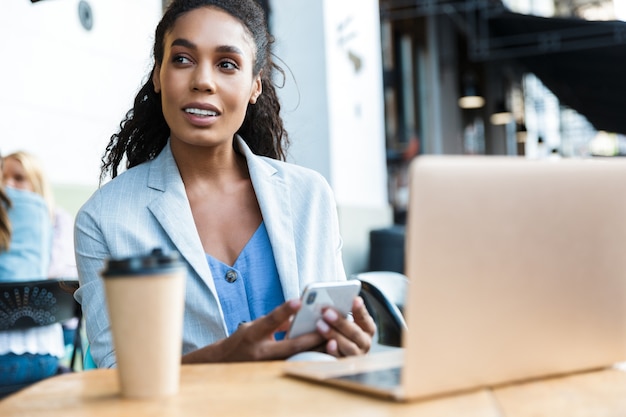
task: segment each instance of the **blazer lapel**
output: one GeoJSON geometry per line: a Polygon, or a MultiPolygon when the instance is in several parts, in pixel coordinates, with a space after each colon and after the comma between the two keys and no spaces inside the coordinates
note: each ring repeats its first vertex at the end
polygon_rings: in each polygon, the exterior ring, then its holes
{"type": "Polygon", "coordinates": [[[150,169],[148,180],[148,187],[160,191],[160,195],[151,202],[148,207],[181,254],[211,290],[217,301],[217,293],[209,266],[202,248],[201,242],[197,232],[182,180],[168,142],[166,146],[154,161],[150,169]]]}
{"type": "MultiPolygon", "coordinates": [[[[271,243],[284,296],[288,299],[299,297],[301,290],[298,278],[296,250],[291,205],[288,197],[290,190],[278,175],[276,169],[251,151],[243,140],[237,135],[237,145],[246,158],[252,182],[271,243]]],[[[168,143],[159,156],[153,161],[148,180],[148,187],[163,192],[147,206],[181,254],[210,289],[217,300],[217,291],[195,225],[182,180],[168,143]]]]}
{"type": "Polygon", "coordinates": [[[288,299],[299,297],[301,290],[299,285],[294,232],[292,219],[293,215],[289,195],[290,191],[282,179],[276,174],[277,170],[262,158],[253,154],[243,139],[237,136],[237,145],[246,158],[253,186],[269,236],[284,296],[288,299]]]}

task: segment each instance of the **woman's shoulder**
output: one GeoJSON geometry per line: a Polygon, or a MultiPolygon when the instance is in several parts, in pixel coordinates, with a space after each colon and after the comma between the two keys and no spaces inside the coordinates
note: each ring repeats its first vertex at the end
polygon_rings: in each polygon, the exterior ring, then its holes
{"type": "Polygon", "coordinates": [[[146,187],[150,161],[144,163],[124,171],[114,178],[99,186],[81,208],[78,213],[91,210],[104,204],[108,205],[115,200],[118,204],[122,201],[132,201],[132,197],[137,195],[138,191],[146,187]]]}
{"type": "Polygon", "coordinates": [[[147,184],[151,165],[154,164],[154,160],[149,160],[133,167],[126,169],[114,178],[99,187],[98,191],[102,193],[107,193],[116,194],[125,190],[130,190],[143,188],[147,184]]]}
{"type": "MultiPolygon", "coordinates": [[[[330,185],[324,176],[320,173],[310,168],[298,165],[293,163],[262,157],[267,164],[273,169],[271,176],[275,178],[279,178],[282,183],[290,190],[306,190],[306,194],[311,198],[315,196],[324,198],[330,201],[334,201],[334,193],[330,185]]],[[[251,170],[251,176],[255,175],[251,170]]]]}
{"type": "Polygon", "coordinates": [[[287,182],[306,183],[313,185],[322,185],[327,184],[326,179],[318,172],[312,169],[294,163],[276,159],[266,156],[259,155],[254,153],[242,137],[236,136],[237,145],[246,158],[248,163],[248,167],[252,176],[267,175],[273,176],[277,175],[282,178],[287,182]]]}
{"type": "Polygon", "coordinates": [[[260,157],[269,165],[276,170],[275,174],[280,176],[286,180],[301,183],[307,183],[313,185],[326,186],[328,183],[324,176],[319,172],[307,167],[295,164],[295,163],[278,160],[266,157],[260,157]]]}
{"type": "Polygon", "coordinates": [[[150,165],[154,162],[154,160],[150,160],[128,169],[127,169],[114,178],[99,188],[108,192],[116,191],[118,188],[133,186],[143,186],[147,180],[150,165]]]}

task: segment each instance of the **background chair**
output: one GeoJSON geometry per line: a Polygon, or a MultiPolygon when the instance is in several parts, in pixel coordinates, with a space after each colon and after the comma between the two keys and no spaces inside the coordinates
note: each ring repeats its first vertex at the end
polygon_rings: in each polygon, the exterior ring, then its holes
{"type": "Polygon", "coordinates": [[[78,286],[78,281],[70,280],[47,279],[43,280],[12,282],[0,282],[0,331],[24,329],[64,322],[76,316],[78,303],[74,300],[73,293],[78,286]]]}
{"type": "Polygon", "coordinates": [[[377,333],[374,338],[379,346],[402,347],[402,334],[407,328],[403,313],[406,295],[409,283],[407,277],[401,273],[390,271],[372,271],[353,275],[350,279],[357,279],[361,281],[362,286],[360,294],[368,311],[375,321],[377,326],[377,333]]]}
{"type": "Polygon", "coordinates": [[[81,350],[82,346],[80,332],[81,307],[74,299],[73,294],[79,284],[77,280],[50,279],[9,282],[0,282],[0,331],[13,330],[21,330],[34,327],[62,323],[73,318],[80,318],[73,340],[73,349],[70,368],[74,369],[76,359],[82,360],[81,350]]]}

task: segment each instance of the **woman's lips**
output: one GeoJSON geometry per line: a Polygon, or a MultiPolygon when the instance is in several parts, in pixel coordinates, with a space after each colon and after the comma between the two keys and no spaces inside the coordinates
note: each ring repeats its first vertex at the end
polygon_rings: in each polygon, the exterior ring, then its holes
{"type": "Polygon", "coordinates": [[[218,112],[214,110],[195,107],[189,107],[184,109],[183,114],[184,112],[185,117],[190,123],[194,125],[203,127],[212,125],[216,121],[219,116],[218,112]]]}

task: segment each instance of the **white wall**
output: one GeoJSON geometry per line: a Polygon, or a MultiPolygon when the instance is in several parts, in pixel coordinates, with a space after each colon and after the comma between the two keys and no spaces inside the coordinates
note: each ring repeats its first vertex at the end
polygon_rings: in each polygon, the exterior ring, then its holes
{"type": "Polygon", "coordinates": [[[331,179],[330,142],[329,111],[326,93],[327,75],[326,71],[325,38],[323,28],[323,2],[318,0],[314,1],[290,0],[271,0],[271,30],[276,39],[275,52],[278,58],[277,62],[286,72],[286,81],[284,87],[278,90],[282,106],[282,115],[292,143],[289,152],[288,161],[306,166],[323,174],[330,183],[331,179]]]}
{"type": "Polygon", "coordinates": [[[289,161],[318,170],[326,177],[334,191],[337,202],[342,236],[344,240],[344,262],[348,274],[365,269],[369,243],[369,230],[390,225],[392,218],[387,195],[380,31],[378,0],[271,0],[272,31],[276,39],[276,54],[283,62],[288,74],[286,87],[278,91],[283,103],[285,121],[292,140],[289,161]]]}
{"type": "Polygon", "coordinates": [[[78,0],[44,0],[34,4],[27,0],[0,1],[0,49],[3,59],[0,80],[0,124],[1,131],[0,152],[5,153],[20,149],[32,152],[42,159],[47,172],[55,186],[82,186],[95,189],[99,176],[100,159],[110,136],[115,132],[123,116],[132,104],[132,100],[150,66],[150,55],[154,28],[161,15],[161,0],[87,0],[92,7],[94,23],[91,32],[81,26],[78,15],[78,0]]]}
{"type": "MultiPolygon", "coordinates": [[[[111,135],[115,132],[149,70],[153,31],[161,15],[161,0],[87,0],[93,9],[94,25],[91,31],[83,30],[78,18],[78,0],[43,0],[34,4],[27,0],[1,0],[0,5],[0,48],[3,65],[0,82],[0,126],[3,134],[0,140],[0,151],[6,153],[20,149],[31,151],[41,158],[57,192],[74,213],[98,184],[100,159],[111,135]]],[[[321,171],[335,191],[344,241],[344,258],[348,273],[363,270],[367,254],[369,230],[388,225],[392,217],[387,198],[381,56],[378,4],[377,0],[272,0],[273,33],[277,38],[277,56],[283,59],[288,76],[286,88],[280,90],[286,124],[293,141],[289,161],[321,171]]]]}
{"type": "Polygon", "coordinates": [[[387,204],[386,171],[382,90],[382,72],[378,0],[330,0],[320,1],[298,0],[272,0],[271,5],[272,32],[276,38],[276,53],[288,73],[286,87],[279,90],[287,128],[292,138],[290,161],[315,169],[325,176],[335,191],[338,204],[354,204],[377,207],[387,204]]]}
{"type": "Polygon", "coordinates": [[[339,204],[358,205],[368,207],[380,207],[388,204],[387,198],[384,120],[379,6],[378,1],[366,0],[325,0],[324,28],[326,43],[326,72],[328,79],[326,91],[329,108],[332,182],[339,204]]]}

